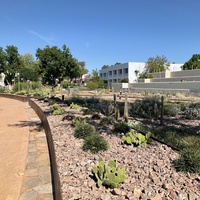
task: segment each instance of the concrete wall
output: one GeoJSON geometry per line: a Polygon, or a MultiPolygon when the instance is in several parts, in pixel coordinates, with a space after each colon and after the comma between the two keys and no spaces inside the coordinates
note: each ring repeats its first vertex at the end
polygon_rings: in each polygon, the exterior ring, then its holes
{"type": "Polygon", "coordinates": [[[200,76],[193,76],[189,77],[179,77],[169,78],[161,79],[163,78],[159,79],[161,78],[146,79],[145,78],[145,83],[147,83],[147,80],[152,83],[159,82],[176,82],[191,81],[200,81],[200,76]]]}
{"type": "Polygon", "coordinates": [[[171,78],[176,77],[181,77],[196,76],[200,76],[200,69],[197,69],[193,70],[185,70],[181,71],[171,72],[171,78]]]}
{"type": "Polygon", "coordinates": [[[135,88],[148,89],[152,88],[163,89],[187,89],[192,91],[193,90],[200,91],[200,81],[191,82],[187,81],[189,82],[173,82],[165,83],[167,82],[163,83],[164,82],[158,83],[144,83],[130,84],[130,88],[131,90],[135,88]]]}

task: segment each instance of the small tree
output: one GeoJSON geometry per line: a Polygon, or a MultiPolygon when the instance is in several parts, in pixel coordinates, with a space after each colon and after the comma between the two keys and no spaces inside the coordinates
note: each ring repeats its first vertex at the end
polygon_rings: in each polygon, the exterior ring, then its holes
{"type": "Polygon", "coordinates": [[[168,69],[170,64],[169,63],[166,57],[164,56],[156,56],[155,58],[153,57],[148,58],[147,64],[148,64],[145,69],[145,71],[149,73],[162,72],[168,69]]]}

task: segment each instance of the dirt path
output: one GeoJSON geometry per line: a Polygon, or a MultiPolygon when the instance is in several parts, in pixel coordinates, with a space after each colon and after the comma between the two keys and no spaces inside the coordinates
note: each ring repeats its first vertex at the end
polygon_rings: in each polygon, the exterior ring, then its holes
{"type": "Polygon", "coordinates": [[[0,150],[1,154],[0,159],[0,200],[9,200],[18,199],[20,195],[20,192],[23,178],[22,174],[24,173],[26,164],[28,144],[29,140],[29,127],[24,124],[28,121],[28,117],[23,103],[19,101],[9,99],[0,97],[0,150]]]}

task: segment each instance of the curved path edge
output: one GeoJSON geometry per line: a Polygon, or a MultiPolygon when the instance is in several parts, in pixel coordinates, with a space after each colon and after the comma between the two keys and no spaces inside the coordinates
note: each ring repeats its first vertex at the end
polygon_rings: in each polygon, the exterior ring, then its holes
{"type": "MultiPolygon", "coordinates": [[[[21,96],[17,95],[8,94],[0,93],[0,97],[8,98],[18,100],[24,102],[28,102],[29,106],[33,109],[41,121],[45,132],[45,137],[47,141],[50,160],[51,170],[52,185],[53,199],[58,200],[62,200],[62,196],[60,183],[60,179],[57,168],[56,158],[52,136],[48,121],[45,115],[40,107],[32,100],[28,97],[21,96]]],[[[49,194],[50,191],[51,193],[49,185],[42,186],[38,187],[35,185],[39,180],[35,179],[34,181],[28,181],[22,184],[22,195],[24,192],[24,196],[21,195],[20,200],[24,200],[28,197],[32,197],[35,195],[35,191],[38,192],[47,191],[44,193],[49,194]],[[33,191],[29,190],[26,194],[25,191],[26,191],[25,187],[23,189],[23,186],[27,187],[27,183],[28,183],[28,187],[35,186],[36,186],[35,190],[33,191]]],[[[28,167],[29,164],[31,165],[34,163],[30,161],[32,161],[36,158],[33,152],[35,151],[34,146],[35,146],[37,142],[37,138],[39,138],[39,143],[41,142],[41,138],[45,139],[44,138],[42,134],[38,136],[31,134],[31,129],[30,132],[30,137],[29,144],[30,142],[28,149],[30,157],[28,157],[28,160],[27,167],[29,168],[29,172],[34,174],[33,165],[31,168],[31,166],[28,167]],[[32,152],[32,157],[31,155],[32,152]]],[[[45,167],[41,168],[40,168],[39,172],[47,170],[45,167]]],[[[50,178],[47,177],[42,177],[44,178],[44,182],[50,178]]],[[[42,155],[40,159],[39,157],[39,162],[43,160],[42,155]]],[[[50,196],[44,196],[45,199],[50,198],[50,196]]],[[[20,175],[24,176],[24,173],[20,175]]]]}

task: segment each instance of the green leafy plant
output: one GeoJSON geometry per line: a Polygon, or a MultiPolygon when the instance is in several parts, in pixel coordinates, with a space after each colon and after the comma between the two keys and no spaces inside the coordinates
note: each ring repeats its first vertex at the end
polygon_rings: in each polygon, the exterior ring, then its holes
{"type": "Polygon", "coordinates": [[[142,133],[137,133],[136,131],[132,129],[127,135],[128,136],[123,136],[122,139],[122,144],[126,144],[130,145],[133,144],[135,146],[140,146],[138,145],[144,146],[151,141],[150,136],[151,138],[151,132],[149,132],[145,135],[141,134],[142,133]]]}
{"type": "Polygon", "coordinates": [[[107,165],[101,157],[100,157],[98,163],[94,165],[92,171],[94,175],[97,182],[97,186],[100,187],[103,185],[104,186],[114,188],[119,188],[121,183],[123,183],[125,178],[125,168],[118,168],[117,170],[117,166],[116,161],[112,160],[111,159],[107,165]]]}
{"type": "Polygon", "coordinates": [[[85,138],[82,149],[85,151],[89,151],[94,154],[99,152],[100,151],[106,151],[108,148],[108,143],[104,138],[103,136],[96,134],[92,134],[92,135],[85,138]]]}
{"type": "Polygon", "coordinates": [[[86,122],[85,121],[85,120],[81,122],[76,124],[74,135],[77,139],[78,138],[84,139],[89,136],[90,136],[95,133],[95,129],[94,126],[91,125],[86,122]]]}
{"type": "Polygon", "coordinates": [[[65,110],[57,104],[54,104],[49,107],[52,109],[53,109],[53,115],[61,115],[65,113],[65,110]]]}
{"type": "Polygon", "coordinates": [[[119,133],[126,133],[130,131],[130,128],[126,122],[121,121],[121,122],[116,123],[115,122],[113,131],[119,133]]]}
{"type": "Polygon", "coordinates": [[[70,108],[76,110],[80,109],[78,108],[80,107],[76,104],[74,104],[73,101],[70,105],[70,108]]]}

